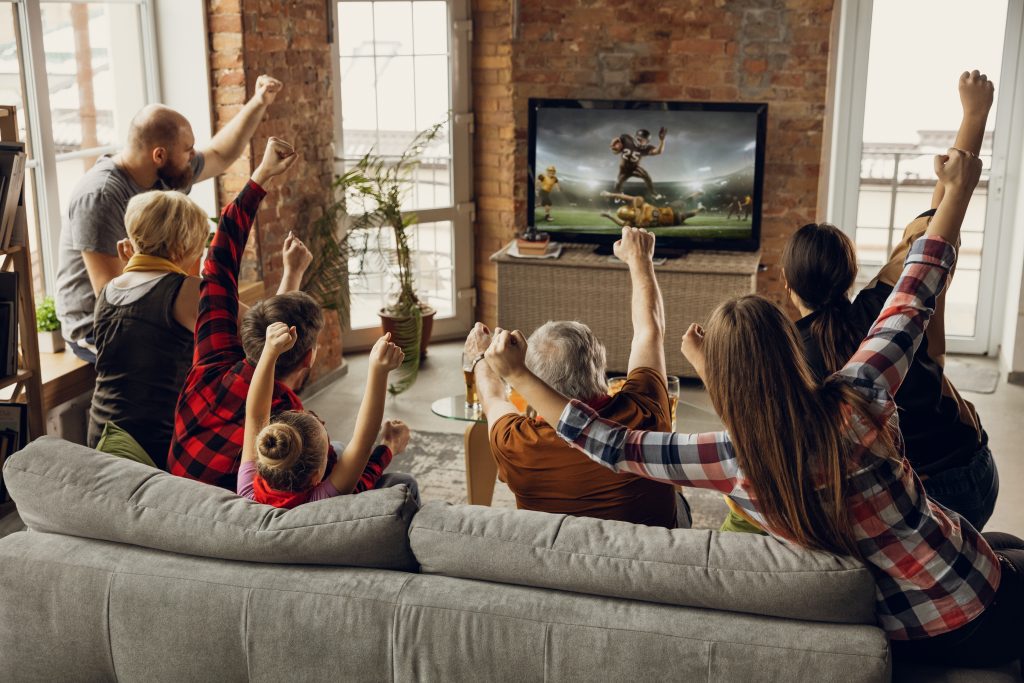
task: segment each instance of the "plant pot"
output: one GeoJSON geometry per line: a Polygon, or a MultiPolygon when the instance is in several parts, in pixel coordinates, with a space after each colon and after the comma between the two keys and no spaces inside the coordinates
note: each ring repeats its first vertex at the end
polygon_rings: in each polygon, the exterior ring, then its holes
{"type": "Polygon", "coordinates": [[[60,329],[49,331],[42,331],[38,332],[38,339],[39,351],[42,353],[54,353],[63,352],[65,348],[65,343],[60,329]]]}
{"type": "MultiPolygon", "coordinates": [[[[432,334],[433,321],[436,314],[436,310],[424,304],[421,304],[422,318],[422,327],[420,347],[421,352],[420,354],[421,360],[427,357],[427,350],[432,334]]],[[[404,319],[389,315],[383,308],[378,312],[381,320],[382,333],[391,333],[394,338],[396,335],[396,325],[398,321],[404,319]]]]}

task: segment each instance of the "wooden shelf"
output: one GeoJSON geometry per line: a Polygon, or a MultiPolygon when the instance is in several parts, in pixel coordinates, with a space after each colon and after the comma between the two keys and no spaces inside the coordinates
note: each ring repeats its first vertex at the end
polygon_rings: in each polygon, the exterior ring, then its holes
{"type": "Polygon", "coordinates": [[[22,370],[14,375],[3,378],[0,378],[0,390],[16,384],[22,383],[33,377],[33,372],[29,370],[22,370]]]}

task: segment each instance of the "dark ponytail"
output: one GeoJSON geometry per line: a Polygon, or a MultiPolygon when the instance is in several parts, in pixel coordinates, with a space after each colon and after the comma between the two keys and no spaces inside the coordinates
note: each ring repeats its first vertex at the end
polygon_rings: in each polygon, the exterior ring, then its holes
{"type": "Polygon", "coordinates": [[[853,243],[845,234],[833,225],[825,223],[817,224],[812,223],[802,226],[790,239],[783,253],[782,266],[789,289],[809,308],[817,313],[810,325],[810,332],[817,343],[824,363],[825,377],[842,368],[857,349],[864,332],[857,327],[850,315],[851,304],[848,294],[854,283],[857,273],[856,255],[853,243]]]}

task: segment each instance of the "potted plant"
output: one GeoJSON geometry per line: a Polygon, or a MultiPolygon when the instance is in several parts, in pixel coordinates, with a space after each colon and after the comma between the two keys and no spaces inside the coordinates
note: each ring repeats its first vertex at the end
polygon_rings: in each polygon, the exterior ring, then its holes
{"type": "Polygon", "coordinates": [[[62,352],[65,347],[64,340],[61,334],[61,326],[56,314],[54,301],[52,297],[47,296],[36,306],[36,323],[40,352],[51,353],[62,352]]]}
{"type": "Polygon", "coordinates": [[[311,248],[317,256],[313,264],[309,292],[324,305],[338,309],[345,327],[349,325],[348,277],[364,272],[369,260],[374,256],[395,275],[397,289],[392,300],[379,311],[382,327],[405,352],[405,362],[394,375],[389,391],[397,395],[413,384],[430,339],[435,309],[420,301],[415,288],[410,232],[417,223],[416,214],[402,211],[403,198],[410,186],[410,177],[426,148],[440,136],[444,121],[418,133],[399,157],[385,157],[370,151],[334,180],[333,187],[337,201],[326,208],[311,230],[311,248]],[[351,259],[357,264],[351,273],[347,270],[351,259]],[[390,233],[393,238],[393,247],[385,236],[390,233]]]}

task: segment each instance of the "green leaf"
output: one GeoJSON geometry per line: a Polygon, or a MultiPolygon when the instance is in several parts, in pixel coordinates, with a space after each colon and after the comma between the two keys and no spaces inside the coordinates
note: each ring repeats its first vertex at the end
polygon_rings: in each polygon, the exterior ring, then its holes
{"type": "Polygon", "coordinates": [[[392,374],[388,390],[393,396],[399,394],[410,388],[414,383],[418,374],[420,364],[422,327],[423,322],[421,309],[417,306],[410,311],[409,316],[395,320],[395,330],[392,336],[392,342],[401,347],[405,355],[403,362],[392,374]]]}

